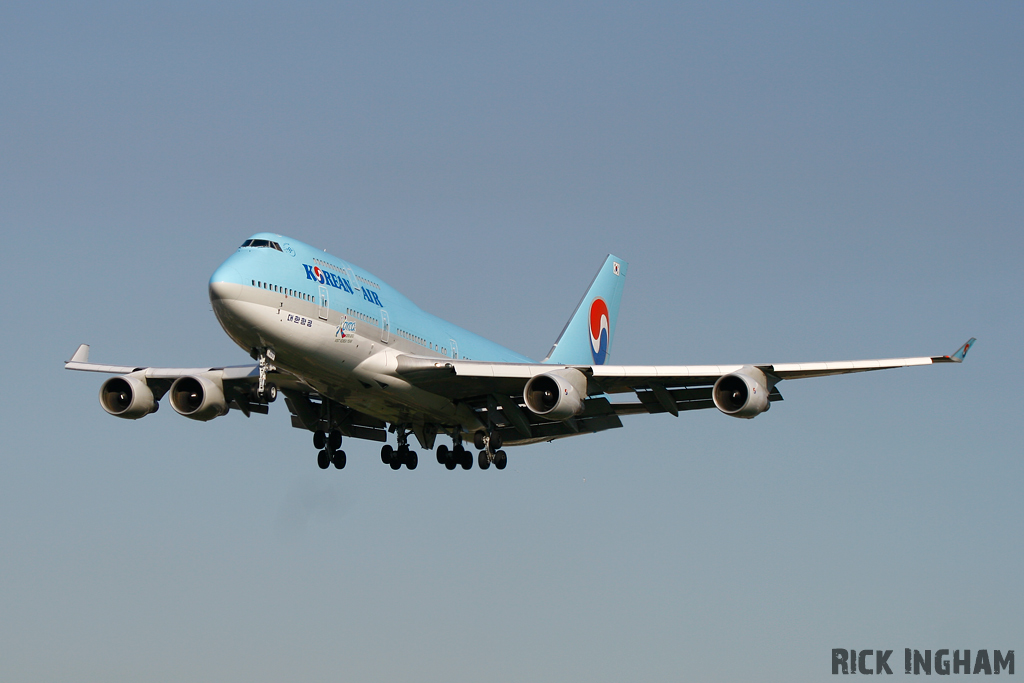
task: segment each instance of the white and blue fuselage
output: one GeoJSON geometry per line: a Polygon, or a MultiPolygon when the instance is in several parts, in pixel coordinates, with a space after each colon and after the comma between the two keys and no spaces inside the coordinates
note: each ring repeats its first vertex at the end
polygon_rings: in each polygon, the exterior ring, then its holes
{"type": "Polygon", "coordinates": [[[386,421],[399,423],[416,415],[430,414],[441,423],[462,423],[470,429],[477,421],[472,411],[440,396],[416,389],[395,376],[394,368],[400,355],[510,363],[531,363],[535,361],[426,312],[381,279],[351,263],[286,236],[260,232],[249,239],[214,272],[208,287],[215,314],[227,334],[246,351],[271,350],[276,366],[300,378],[324,396],[386,421]]]}

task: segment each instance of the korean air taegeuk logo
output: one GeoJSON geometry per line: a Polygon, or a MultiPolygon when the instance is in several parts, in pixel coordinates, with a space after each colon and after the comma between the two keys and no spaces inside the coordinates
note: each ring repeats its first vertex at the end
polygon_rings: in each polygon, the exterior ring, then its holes
{"type": "Polygon", "coordinates": [[[591,305],[589,319],[590,342],[592,354],[595,364],[602,365],[606,359],[609,345],[610,325],[608,307],[602,298],[595,298],[591,305]]]}

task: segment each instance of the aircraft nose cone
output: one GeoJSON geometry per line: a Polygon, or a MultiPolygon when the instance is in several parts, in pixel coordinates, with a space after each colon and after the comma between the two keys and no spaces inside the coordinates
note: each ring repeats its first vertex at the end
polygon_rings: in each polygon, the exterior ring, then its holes
{"type": "Polygon", "coordinates": [[[236,269],[230,266],[221,265],[214,273],[211,277],[209,285],[209,295],[211,300],[233,300],[238,299],[241,293],[242,287],[240,283],[240,275],[236,269]]]}

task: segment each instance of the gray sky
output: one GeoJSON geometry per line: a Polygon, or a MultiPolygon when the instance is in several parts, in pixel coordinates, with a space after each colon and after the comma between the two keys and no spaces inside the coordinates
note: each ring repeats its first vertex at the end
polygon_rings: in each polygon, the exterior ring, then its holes
{"type": "Polygon", "coordinates": [[[0,218],[7,391],[0,393],[0,679],[43,681],[420,681],[827,680],[831,647],[891,649],[897,675],[905,648],[1023,649],[1022,431],[1019,404],[1024,192],[1021,3],[716,4],[714,8],[667,3],[377,3],[5,3],[0,6],[0,218]],[[320,472],[308,434],[290,428],[284,405],[248,420],[237,413],[202,425],[165,410],[138,423],[109,418],[97,404],[101,377],[63,371],[62,362],[84,341],[97,362],[181,366],[248,362],[211,314],[205,286],[214,268],[252,232],[281,231],[364,266],[441,316],[532,356],[543,357],[607,252],[631,262],[612,358],[615,363],[787,362],[950,353],[972,334],[980,340],[966,364],[782,383],[785,401],[751,422],[713,412],[628,418],[616,432],[512,450],[507,471],[448,472],[422,453],[419,470],[391,472],[371,442],[349,441],[347,470],[320,472]]]}

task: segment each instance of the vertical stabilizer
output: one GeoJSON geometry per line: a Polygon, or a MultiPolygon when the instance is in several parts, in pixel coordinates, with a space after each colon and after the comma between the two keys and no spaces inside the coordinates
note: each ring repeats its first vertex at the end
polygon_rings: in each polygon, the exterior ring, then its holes
{"type": "Polygon", "coordinates": [[[546,358],[545,363],[565,365],[602,365],[608,362],[628,264],[613,255],[609,255],[546,358]]]}

